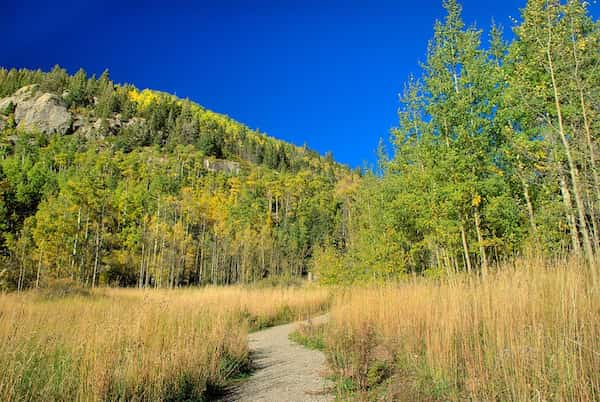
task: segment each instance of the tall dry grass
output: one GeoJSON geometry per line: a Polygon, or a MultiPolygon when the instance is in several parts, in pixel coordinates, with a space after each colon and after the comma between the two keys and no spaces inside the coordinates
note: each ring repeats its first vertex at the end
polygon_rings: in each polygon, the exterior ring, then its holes
{"type": "Polygon", "coordinates": [[[278,289],[211,288],[199,290],[162,291],[107,290],[56,297],[36,293],[0,295],[0,401],[29,400],[33,401],[112,400],[201,400],[214,388],[220,387],[248,364],[247,330],[283,321],[306,317],[325,308],[328,298],[326,291],[315,289],[278,289]]]}
{"type": "Polygon", "coordinates": [[[338,394],[343,398],[351,396],[358,399],[412,400],[600,401],[600,291],[592,286],[590,273],[584,265],[574,260],[551,263],[531,259],[517,261],[482,279],[473,277],[458,277],[440,281],[422,279],[403,284],[381,288],[353,289],[337,299],[331,313],[331,323],[327,337],[327,351],[329,363],[339,378],[338,394]]]}

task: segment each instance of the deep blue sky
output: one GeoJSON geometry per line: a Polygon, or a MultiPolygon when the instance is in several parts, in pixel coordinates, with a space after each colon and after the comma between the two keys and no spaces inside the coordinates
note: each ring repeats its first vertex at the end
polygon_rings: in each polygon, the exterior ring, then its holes
{"type": "MultiPolygon", "coordinates": [[[[396,124],[397,96],[410,73],[419,74],[418,62],[423,60],[434,22],[444,16],[440,0],[294,0],[142,1],[68,2],[64,1],[0,0],[0,37],[3,43],[0,59],[1,66],[49,69],[58,63],[73,74],[80,66],[90,73],[99,74],[108,67],[114,81],[169,92],[190,99],[276,137],[301,145],[305,143],[320,152],[332,151],[337,160],[355,167],[374,162],[378,138],[389,138],[389,129],[396,124]]],[[[463,0],[465,21],[487,28],[492,17],[510,30],[510,16],[517,17],[526,0],[507,0],[497,1],[463,0]]],[[[591,6],[595,15],[599,15],[599,5],[591,6]]]]}

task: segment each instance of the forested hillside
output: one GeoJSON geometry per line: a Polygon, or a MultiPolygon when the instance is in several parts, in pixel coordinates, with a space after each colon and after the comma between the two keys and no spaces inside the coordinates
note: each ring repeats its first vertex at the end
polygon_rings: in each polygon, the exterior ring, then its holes
{"type": "Polygon", "coordinates": [[[419,77],[409,78],[400,101],[398,127],[392,131],[392,157],[382,149],[378,171],[359,175],[308,149],[276,140],[190,102],[165,94],[113,83],[106,72],[96,79],[79,70],[73,77],[58,67],[48,73],[25,70],[0,70],[0,120],[2,158],[0,176],[1,286],[20,289],[57,278],[70,278],[89,286],[108,284],[169,287],[193,284],[250,282],[271,276],[299,277],[313,268],[325,284],[388,280],[412,273],[486,272],[493,264],[525,253],[553,257],[574,253],[593,266],[600,241],[600,187],[597,137],[600,127],[600,24],[591,17],[585,2],[529,0],[514,25],[514,41],[507,43],[501,27],[494,25],[488,34],[462,20],[461,7],[455,0],[446,0],[446,19],[436,22],[419,77]]]}
{"type": "Polygon", "coordinates": [[[108,285],[170,287],[198,284],[220,284],[255,281],[271,276],[299,277],[306,273],[314,246],[337,239],[342,229],[343,205],[335,191],[339,180],[354,180],[350,170],[306,148],[279,141],[189,101],[162,93],[112,83],[107,71],[97,78],[81,70],[72,76],[58,66],[50,72],[0,69],[0,288],[17,289],[40,286],[56,279],[69,279],[87,286],[108,285]]]}
{"type": "Polygon", "coordinates": [[[518,255],[534,253],[549,257],[575,253],[592,265],[598,250],[600,234],[600,186],[598,175],[598,134],[600,130],[600,24],[591,17],[585,2],[574,0],[566,1],[529,0],[514,28],[514,42],[506,43],[500,27],[493,26],[488,38],[482,38],[482,30],[464,23],[461,14],[461,6],[454,0],[444,2],[447,17],[436,23],[421,75],[410,79],[406,85],[399,110],[399,126],[392,132],[393,156],[388,160],[383,151],[379,174],[369,175],[345,197],[352,212],[344,240],[321,250],[316,263],[325,282],[351,282],[399,277],[409,272],[445,273],[460,271],[485,273],[491,264],[518,255]]]}

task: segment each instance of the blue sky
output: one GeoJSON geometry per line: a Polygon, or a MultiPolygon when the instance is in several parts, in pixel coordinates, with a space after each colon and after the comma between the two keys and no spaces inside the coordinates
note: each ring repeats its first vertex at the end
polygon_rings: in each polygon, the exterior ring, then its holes
{"type": "MultiPolygon", "coordinates": [[[[443,18],[442,0],[344,0],[326,0],[182,1],[138,1],[70,2],[62,1],[0,0],[0,35],[3,45],[0,66],[49,69],[58,63],[72,73],[81,67],[90,73],[99,74],[108,67],[114,81],[178,94],[274,136],[300,145],[305,144],[321,153],[332,151],[336,160],[355,167],[376,161],[375,151],[379,138],[389,138],[389,129],[396,124],[397,96],[409,74],[419,74],[418,62],[424,60],[426,48],[435,20],[443,18]]],[[[493,18],[508,30],[511,26],[510,17],[517,17],[526,0],[479,1],[463,0],[465,21],[486,29],[493,18]]],[[[594,3],[591,8],[594,15],[600,15],[600,6],[594,3]]]]}

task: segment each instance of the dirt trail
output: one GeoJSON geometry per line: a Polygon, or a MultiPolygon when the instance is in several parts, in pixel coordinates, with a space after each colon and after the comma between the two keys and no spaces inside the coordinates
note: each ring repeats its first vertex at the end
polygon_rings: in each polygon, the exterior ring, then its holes
{"type": "MultiPolygon", "coordinates": [[[[325,358],[322,352],[308,349],[294,343],[288,339],[289,334],[296,328],[297,323],[278,326],[254,333],[249,335],[249,345],[253,362],[256,369],[249,379],[232,388],[221,401],[249,401],[256,402],[260,401],[279,402],[313,402],[330,401],[334,398],[326,391],[327,383],[319,374],[324,368],[325,358]]],[[[321,323],[327,321],[327,315],[310,320],[314,323],[321,323]]]]}

